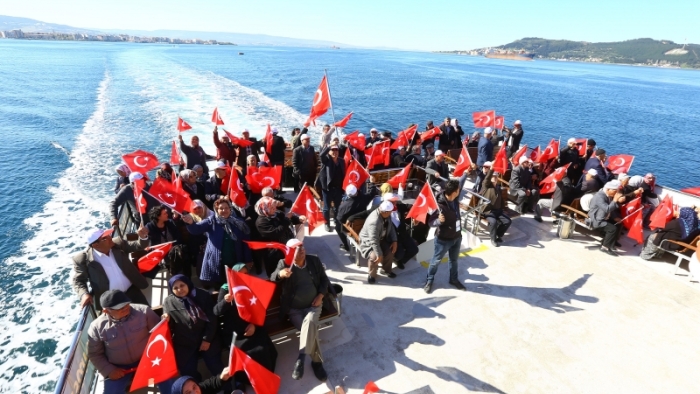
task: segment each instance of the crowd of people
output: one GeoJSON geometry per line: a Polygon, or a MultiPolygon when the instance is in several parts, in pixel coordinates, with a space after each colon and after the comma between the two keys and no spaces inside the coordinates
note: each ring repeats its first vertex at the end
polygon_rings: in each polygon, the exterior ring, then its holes
{"type": "MultiPolygon", "coordinates": [[[[578,197],[590,220],[590,225],[604,234],[601,250],[614,257],[620,230],[620,205],[639,195],[654,204],[654,176],[615,175],[605,167],[606,152],[588,138],[583,156],[576,139],[570,139],[557,156],[546,162],[534,164],[528,155],[516,156],[524,135],[522,121],[501,130],[489,128],[466,137],[457,119],[446,118],[433,138],[421,138],[419,132],[405,145],[392,150],[389,166],[377,165],[374,170],[412,166],[425,169],[427,182],[434,190],[438,208],[420,221],[406,218],[411,206],[403,196],[409,185],[401,184],[397,191],[388,183],[344,184],[347,156],[367,167],[364,150],[384,141],[394,142],[392,133],[371,129],[363,147],[340,139],[335,129],[326,124],[315,148],[306,129],[294,128],[289,144],[273,128],[270,148],[244,130],[237,144],[214,129],[215,156],[205,152],[195,135],[187,145],[180,134],[179,146],[183,157],[177,169],[164,162],[154,176],[173,183],[177,180],[193,201],[192,212],[176,213],[150,194],[143,194],[148,211],[142,216],[136,208],[135,183],[146,179],[145,190],[152,186],[146,174],[132,171],[123,163],[116,168],[115,197],[110,206],[111,225],[119,224],[119,208],[130,204],[134,223],[141,223],[134,241],[124,241],[110,230],[96,229],[87,236],[86,250],[75,255],[73,285],[83,307],[92,303],[101,314],[89,329],[89,358],[105,379],[105,393],[122,393],[128,385],[146,344],[149,330],[159,321],[142,293],[159,270],[168,269],[170,278],[162,316],[170,326],[180,379],[161,383],[162,392],[176,392],[202,381],[196,365],[201,357],[213,377],[200,385],[208,390],[241,388],[250,383],[243,372],[231,374],[221,361],[221,351],[232,343],[270,371],[276,371],[277,352],[265,328],[242,320],[229,294],[225,266],[245,275],[263,276],[282,287],[280,315],[300,331],[299,355],[292,369],[293,379],[302,379],[307,353],[315,376],[322,382],[327,378],[318,341],[318,321],[330,283],[319,258],[305,253],[303,233],[307,217],[289,212],[292,204],[280,187],[253,192],[244,177],[259,167],[285,165],[286,150],[291,149],[291,172],[295,192],[308,185],[320,190],[326,232],[336,231],[343,252],[351,249],[344,223],[360,218],[365,220],[359,235],[358,253],[368,261],[367,284],[375,284],[380,274],[391,279],[417,254],[431,227],[436,228],[433,253],[423,291],[431,293],[440,261],[447,254],[449,261],[449,284],[460,290],[466,290],[458,276],[458,260],[462,239],[462,218],[460,204],[468,175],[474,179],[473,193],[484,197],[483,216],[488,222],[489,239],[494,246],[502,246],[513,215],[502,192],[505,187],[518,215],[532,214],[541,223],[543,210],[547,210],[557,226],[556,214],[578,197]],[[174,245],[158,267],[141,274],[128,255],[168,241],[174,245]],[[448,152],[458,156],[463,147],[476,149],[475,161],[461,177],[454,177],[447,161],[448,152]],[[222,186],[231,171],[237,171],[248,200],[244,207],[236,205],[222,186]],[[539,183],[546,175],[564,165],[570,165],[551,196],[540,196],[539,183]],[[252,250],[245,241],[268,241],[286,245],[293,253],[292,265],[285,264],[285,254],[279,249],[252,250]],[[498,147],[503,145],[509,159],[509,181],[502,169],[495,171],[494,157],[498,147]],[[211,174],[206,161],[216,160],[211,174]],[[264,161],[257,155],[266,147],[264,161]],[[210,294],[218,290],[218,302],[210,294]]],[[[651,237],[654,245],[671,238],[683,239],[700,234],[699,208],[680,208],[674,220],[651,237]]],[[[435,130],[434,124],[428,121],[425,131],[435,130]]]]}

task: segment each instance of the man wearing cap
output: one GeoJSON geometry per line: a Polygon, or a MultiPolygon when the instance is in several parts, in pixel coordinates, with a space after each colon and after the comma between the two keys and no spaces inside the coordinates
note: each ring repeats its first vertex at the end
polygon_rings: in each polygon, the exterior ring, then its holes
{"type": "Polygon", "coordinates": [[[424,159],[427,166],[427,163],[435,158],[435,151],[434,144],[432,143],[427,143],[425,146],[425,150],[424,159]]]}
{"type": "Polygon", "coordinates": [[[522,127],[522,122],[519,120],[515,120],[513,128],[510,134],[510,152],[509,157],[515,154],[520,148],[521,141],[523,137],[524,133],[522,127]]]}
{"type": "Polygon", "coordinates": [[[567,170],[567,176],[571,179],[573,183],[577,183],[582,173],[581,158],[580,158],[578,146],[575,138],[570,138],[567,142],[567,146],[561,149],[557,158],[559,166],[564,166],[570,163],[570,164],[567,170]]]}
{"type": "Polygon", "coordinates": [[[356,186],[350,183],[345,190],[347,197],[346,199],[342,201],[337,211],[337,220],[336,231],[341,241],[340,249],[347,251],[350,250],[346,235],[343,226],[352,215],[365,211],[368,204],[372,199],[372,195],[368,193],[362,194],[358,194],[358,190],[356,186]]]}
{"type": "Polygon", "coordinates": [[[272,128],[271,132],[273,136],[272,143],[271,152],[269,156],[271,166],[275,166],[278,165],[283,166],[285,157],[286,144],[283,137],[279,136],[277,128],[272,128]]]}
{"type": "Polygon", "coordinates": [[[594,156],[590,157],[587,161],[584,167],[583,171],[585,172],[591,169],[595,169],[597,174],[596,179],[598,183],[598,188],[602,188],[604,184],[613,179],[613,175],[605,166],[605,162],[607,159],[606,151],[603,149],[598,149],[594,152],[594,156]]]}
{"type": "Polygon", "coordinates": [[[483,183],[486,178],[487,174],[491,169],[492,165],[492,161],[486,161],[481,168],[477,168],[475,172],[476,172],[476,177],[473,189],[474,192],[481,194],[481,190],[483,185],[483,183]]]}
{"type": "Polygon", "coordinates": [[[392,158],[392,163],[394,168],[402,168],[406,166],[407,164],[407,151],[405,146],[400,146],[395,153],[392,158]]]}
{"type": "Polygon", "coordinates": [[[214,170],[215,176],[210,178],[204,183],[205,195],[205,203],[211,210],[213,207],[213,203],[221,196],[225,196],[228,192],[225,190],[221,191],[221,186],[223,182],[227,177],[227,174],[230,169],[224,161],[217,161],[216,166],[214,170]]]}
{"type": "MultiPolygon", "coordinates": [[[[135,371],[148,344],[151,329],[155,327],[160,321],[159,316],[146,305],[132,304],[132,300],[123,292],[119,290],[110,290],[103,293],[100,297],[100,303],[103,313],[92,322],[88,329],[87,357],[104,378],[103,393],[108,394],[121,394],[126,393],[134,377],[135,371]]],[[[169,393],[174,378],[158,384],[160,392],[169,393]]]]}
{"type": "Polygon", "coordinates": [[[215,126],[213,133],[213,140],[217,150],[216,161],[224,161],[227,165],[231,166],[235,165],[236,161],[236,150],[234,146],[231,142],[228,136],[225,133],[219,140],[218,127],[219,126],[215,126]]]}
{"type": "Polygon", "coordinates": [[[491,138],[493,131],[491,127],[484,128],[484,138],[480,138],[478,148],[477,163],[476,161],[477,166],[482,167],[485,162],[493,160],[493,145],[491,141],[491,138]]]}
{"type": "Polygon", "coordinates": [[[426,169],[432,171],[427,171],[427,178],[428,184],[432,186],[437,183],[444,187],[444,183],[449,179],[449,168],[445,160],[445,154],[441,150],[435,151],[435,158],[427,162],[426,169]]]}
{"type": "Polygon", "coordinates": [[[533,184],[532,177],[532,173],[530,169],[532,163],[529,158],[522,156],[519,160],[519,165],[512,169],[511,177],[509,183],[509,195],[517,197],[516,204],[516,210],[519,214],[523,214],[529,210],[534,211],[534,219],[539,222],[542,222],[540,211],[537,202],[539,199],[539,189],[533,184]]]}
{"type": "Polygon", "coordinates": [[[318,168],[318,159],[314,149],[310,142],[310,138],[308,134],[304,134],[300,137],[301,141],[301,145],[294,149],[292,156],[293,173],[297,182],[295,185],[295,191],[299,191],[305,182],[310,186],[313,186],[315,181],[318,168]]]}
{"type": "Polygon", "coordinates": [[[622,173],[618,175],[617,179],[620,183],[620,191],[625,197],[627,201],[630,201],[642,194],[644,190],[641,186],[634,187],[630,185],[630,181],[631,177],[626,173],[622,173]]]}
{"type": "Polygon", "coordinates": [[[206,163],[208,159],[214,159],[214,157],[205,153],[203,149],[199,144],[199,139],[196,135],[191,137],[191,146],[186,145],[183,140],[182,134],[179,134],[178,136],[180,144],[180,149],[182,153],[186,156],[186,161],[187,169],[192,169],[196,165],[201,165],[205,172],[209,172],[209,170],[206,163]]]}
{"type": "Polygon", "coordinates": [[[322,306],[330,284],[324,268],[319,258],[314,255],[306,255],[304,245],[295,238],[287,242],[287,247],[294,249],[293,262],[288,268],[284,259],[279,260],[276,270],[271,274],[270,281],[278,282],[282,289],[280,300],[279,315],[281,319],[289,318],[290,322],[300,331],[299,353],[293,369],[292,378],[298,380],[303,377],[306,355],[310,353],[312,370],[319,381],[327,381],[327,376],[323,364],[318,336],[319,320],[322,310],[322,306]]]}
{"type": "Polygon", "coordinates": [[[591,168],[587,171],[582,179],[579,184],[580,185],[578,189],[580,191],[580,195],[592,193],[595,193],[600,190],[599,181],[598,183],[597,176],[598,174],[596,170],[591,168]]]}
{"type": "Polygon", "coordinates": [[[586,143],[586,152],[583,158],[582,163],[582,164],[586,165],[585,164],[590,158],[594,153],[596,149],[596,141],[593,139],[588,139],[586,143]]]}
{"type": "Polygon", "coordinates": [[[446,183],[445,190],[439,193],[437,197],[437,201],[438,209],[429,216],[428,222],[431,227],[437,227],[434,241],[435,245],[434,250],[434,254],[428,269],[426,284],[424,286],[424,291],[429,294],[432,292],[433,282],[442,258],[447,254],[449,258],[449,284],[460,290],[466,290],[458,277],[458,261],[462,238],[461,229],[461,220],[457,198],[460,194],[459,181],[455,180],[450,180],[446,183]]]}
{"type": "Polygon", "coordinates": [[[144,250],[149,244],[148,231],[146,227],[141,226],[137,231],[139,237],[138,241],[127,242],[118,237],[112,238],[113,230],[91,230],[87,237],[88,248],[84,251],[73,255],[74,276],[72,280],[73,287],[80,299],[80,305],[85,306],[92,302],[94,298],[96,308],[99,312],[101,307],[98,301],[103,293],[109,290],[120,290],[126,293],[134,302],[142,304],[149,304],[141,291],[149,286],[148,280],[140,274],[138,269],[129,258],[129,253],[144,250]]]}
{"type": "MultiPolygon", "coordinates": [[[[119,209],[127,203],[130,207],[133,222],[149,221],[146,214],[140,216],[136,203],[133,186],[134,182],[144,179],[144,176],[139,172],[132,172],[129,176],[130,183],[127,185],[121,188],[115,197],[110,203],[110,208],[111,226],[116,226],[118,223],[119,213],[119,209]]],[[[146,213],[151,208],[161,204],[153,197],[147,193],[143,193],[143,197],[147,205],[146,213]]],[[[150,190],[151,184],[147,181],[142,189],[146,191],[150,190]]]]}
{"type": "MultiPolygon", "coordinates": [[[[327,232],[331,232],[330,223],[330,217],[331,203],[336,214],[337,210],[341,203],[343,194],[342,186],[345,174],[345,164],[343,159],[339,155],[339,147],[336,145],[332,145],[325,148],[320,155],[322,165],[319,176],[319,181],[322,189],[323,205],[323,215],[326,222],[325,229],[327,232]]],[[[341,225],[336,220],[336,226],[341,225]]]]}
{"type": "Polygon", "coordinates": [[[421,145],[414,145],[412,148],[412,153],[406,156],[406,163],[413,163],[413,167],[419,167],[424,168],[426,164],[425,158],[421,154],[421,145]]]}
{"type": "Polygon", "coordinates": [[[383,140],[383,139],[379,134],[378,130],[375,128],[371,128],[370,131],[370,137],[366,139],[366,147],[369,147],[378,142],[384,141],[383,140]]]}
{"type": "Polygon", "coordinates": [[[255,138],[251,138],[249,130],[244,129],[241,134],[243,140],[251,141],[253,143],[249,146],[243,147],[244,146],[234,145],[237,149],[237,165],[245,170],[247,167],[247,157],[251,155],[256,155],[263,144],[255,138]]]}
{"type": "Polygon", "coordinates": [[[369,272],[368,279],[368,283],[372,284],[376,282],[377,270],[380,261],[382,264],[382,273],[386,274],[389,278],[395,278],[396,274],[392,272],[392,266],[394,254],[397,248],[397,237],[395,229],[389,218],[395,207],[390,201],[383,201],[378,208],[371,212],[367,218],[359,234],[360,242],[359,252],[363,257],[368,259],[368,266],[369,272]]]}
{"type": "Polygon", "coordinates": [[[616,179],[605,184],[602,189],[595,194],[591,201],[586,223],[595,229],[601,229],[604,235],[602,243],[601,251],[614,257],[618,256],[615,250],[615,244],[619,235],[621,226],[616,225],[621,219],[619,213],[620,204],[626,201],[625,197],[618,191],[620,184],[616,179]]]}

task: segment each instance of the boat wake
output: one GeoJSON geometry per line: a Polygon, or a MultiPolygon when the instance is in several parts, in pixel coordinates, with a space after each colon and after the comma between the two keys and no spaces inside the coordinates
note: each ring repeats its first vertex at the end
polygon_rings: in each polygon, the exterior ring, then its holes
{"type": "Polygon", "coordinates": [[[66,155],[70,157],[70,152],[65,148],[58,143],[54,141],[51,141],[51,145],[57,149],[63,151],[66,155]]]}

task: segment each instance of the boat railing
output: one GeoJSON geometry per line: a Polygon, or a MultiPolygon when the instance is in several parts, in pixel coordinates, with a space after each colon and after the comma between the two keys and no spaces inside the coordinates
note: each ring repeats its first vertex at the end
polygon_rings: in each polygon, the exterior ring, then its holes
{"type": "Polygon", "coordinates": [[[96,319],[97,315],[92,305],[88,305],[82,309],[80,317],[73,337],[55,390],[55,394],[84,394],[93,393],[96,387],[97,379],[97,371],[93,364],[88,360],[88,329],[92,321],[96,319]]]}

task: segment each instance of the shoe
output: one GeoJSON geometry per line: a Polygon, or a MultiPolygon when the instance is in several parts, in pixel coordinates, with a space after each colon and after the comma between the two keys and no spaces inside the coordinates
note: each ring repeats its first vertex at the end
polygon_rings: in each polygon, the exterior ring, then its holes
{"type": "Polygon", "coordinates": [[[348,251],[348,248],[344,247],[346,246],[342,244],[339,245],[340,250],[347,251],[348,251]]]}
{"type": "Polygon", "coordinates": [[[423,290],[426,292],[424,293],[430,294],[432,291],[432,287],[433,283],[431,282],[426,282],[426,283],[423,288],[423,290]]]}
{"type": "Polygon", "coordinates": [[[535,215],[534,220],[536,220],[536,221],[541,223],[543,221],[541,217],[540,216],[536,216],[535,215]]]}
{"type": "Polygon", "coordinates": [[[393,279],[394,277],[395,279],[397,275],[395,273],[391,272],[390,272],[386,274],[386,276],[393,279]]]}
{"type": "Polygon", "coordinates": [[[498,240],[491,239],[491,242],[494,247],[499,247],[499,245],[497,241],[498,240]]]}
{"type": "Polygon", "coordinates": [[[559,224],[559,220],[557,219],[553,221],[552,224],[554,226],[558,226],[559,224]]]}
{"type": "Polygon", "coordinates": [[[376,278],[370,276],[369,275],[367,280],[369,284],[372,284],[376,283],[376,278]]]}
{"type": "Polygon", "coordinates": [[[396,262],[396,265],[398,269],[403,269],[401,270],[405,269],[405,264],[400,262],[396,262]]]}
{"type": "Polygon", "coordinates": [[[458,281],[449,281],[449,284],[458,289],[459,290],[466,291],[466,289],[465,287],[461,282],[457,280],[458,281]]]}
{"type": "Polygon", "coordinates": [[[322,362],[315,362],[311,361],[311,366],[314,372],[314,374],[319,381],[324,382],[327,380],[327,374],[323,366],[322,362]]]}
{"type": "Polygon", "coordinates": [[[325,231],[327,232],[331,232],[331,228],[329,224],[327,222],[325,225],[325,231]]]}
{"type": "Polygon", "coordinates": [[[614,257],[618,257],[620,255],[613,250],[605,248],[601,248],[600,250],[605,253],[609,255],[614,257]]]}
{"type": "Polygon", "coordinates": [[[614,246],[615,245],[617,247],[621,247],[622,246],[619,242],[615,242],[614,246]]]}
{"type": "Polygon", "coordinates": [[[496,240],[496,242],[500,243],[504,242],[503,241],[501,237],[497,237],[496,240]]]}
{"type": "Polygon", "coordinates": [[[304,371],[304,361],[301,359],[297,359],[295,363],[294,368],[292,375],[293,380],[299,380],[303,377],[304,371]]]}

